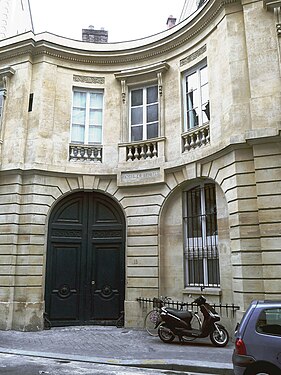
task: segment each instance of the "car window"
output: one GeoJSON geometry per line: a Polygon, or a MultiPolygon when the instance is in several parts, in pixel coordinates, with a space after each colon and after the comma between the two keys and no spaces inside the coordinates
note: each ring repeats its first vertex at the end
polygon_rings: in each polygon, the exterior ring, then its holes
{"type": "Polygon", "coordinates": [[[266,334],[273,335],[281,336],[281,308],[276,308],[272,309],[264,309],[261,313],[257,322],[256,328],[257,332],[266,334]]]}

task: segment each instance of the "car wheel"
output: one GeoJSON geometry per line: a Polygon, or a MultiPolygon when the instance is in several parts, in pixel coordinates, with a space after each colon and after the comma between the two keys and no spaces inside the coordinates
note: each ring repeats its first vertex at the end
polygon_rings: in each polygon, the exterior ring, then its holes
{"type": "Polygon", "coordinates": [[[274,366],[269,364],[255,363],[254,365],[250,367],[246,370],[245,375],[280,375],[280,369],[279,369],[274,366]]]}

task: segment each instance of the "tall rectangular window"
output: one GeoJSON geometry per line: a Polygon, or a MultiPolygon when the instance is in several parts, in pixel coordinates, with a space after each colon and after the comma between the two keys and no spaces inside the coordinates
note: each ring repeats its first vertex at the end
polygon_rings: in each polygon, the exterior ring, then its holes
{"type": "Polygon", "coordinates": [[[209,100],[208,79],[208,75],[207,64],[201,65],[192,70],[188,71],[184,76],[184,87],[183,87],[185,98],[184,109],[185,107],[185,131],[193,128],[197,126],[201,126],[208,122],[210,118],[209,100]]]}
{"type": "Polygon", "coordinates": [[[158,93],[158,87],[156,84],[155,86],[133,89],[130,92],[130,128],[131,140],[132,142],[141,140],[145,140],[153,138],[158,137],[159,117],[158,110],[159,112],[158,93]]]}
{"type": "Polygon", "coordinates": [[[219,286],[220,281],[219,268],[217,225],[215,186],[214,184],[208,183],[196,187],[185,192],[184,200],[185,204],[184,209],[184,230],[185,236],[184,240],[185,252],[185,273],[186,279],[185,286],[219,286]]]}
{"type": "Polygon", "coordinates": [[[71,134],[71,143],[88,144],[102,144],[102,134],[103,112],[103,92],[98,90],[90,91],[75,89],[73,93],[72,123],[71,134]]]}

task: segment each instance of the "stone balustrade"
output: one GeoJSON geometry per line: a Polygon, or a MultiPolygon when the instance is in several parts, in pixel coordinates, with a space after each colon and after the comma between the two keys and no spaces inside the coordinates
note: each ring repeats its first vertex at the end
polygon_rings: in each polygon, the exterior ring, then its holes
{"type": "Polygon", "coordinates": [[[158,157],[158,152],[157,141],[153,141],[153,142],[149,141],[145,141],[137,144],[131,144],[127,146],[127,158],[126,156],[127,161],[142,160],[156,158],[158,157]]]}
{"type": "Polygon", "coordinates": [[[183,134],[182,133],[183,148],[183,152],[186,152],[199,147],[204,146],[210,142],[209,122],[208,124],[204,125],[203,126],[194,128],[183,134]]]}
{"type": "Polygon", "coordinates": [[[100,145],[84,145],[70,144],[69,147],[69,160],[74,161],[83,161],[98,162],[102,162],[102,146],[100,145]]]}

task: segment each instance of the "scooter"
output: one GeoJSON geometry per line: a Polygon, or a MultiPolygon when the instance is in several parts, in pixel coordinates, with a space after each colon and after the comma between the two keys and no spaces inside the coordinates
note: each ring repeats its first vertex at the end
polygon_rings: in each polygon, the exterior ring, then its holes
{"type": "Polygon", "coordinates": [[[158,334],[161,340],[166,343],[172,342],[177,335],[181,342],[190,341],[199,338],[205,338],[209,336],[212,344],[218,347],[222,347],[226,346],[229,340],[229,335],[225,327],[217,323],[220,319],[220,317],[217,313],[214,308],[209,305],[204,297],[200,296],[194,300],[192,304],[199,306],[204,318],[202,323],[197,313],[190,311],[183,311],[171,308],[165,306],[161,307],[160,318],[161,320],[158,327],[158,334]],[[194,327],[194,321],[199,322],[198,327],[194,327]]]}

